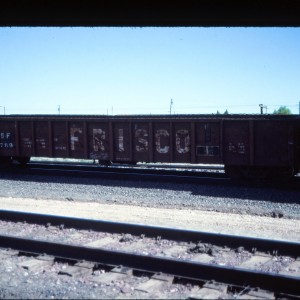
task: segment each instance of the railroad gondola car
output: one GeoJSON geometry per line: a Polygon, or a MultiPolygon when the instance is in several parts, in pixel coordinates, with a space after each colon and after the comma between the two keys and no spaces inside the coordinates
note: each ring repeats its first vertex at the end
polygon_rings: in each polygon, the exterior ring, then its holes
{"type": "Polygon", "coordinates": [[[298,172],[300,165],[300,117],[295,115],[149,115],[99,116],[67,115],[8,115],[0,117],[0,160],[3,165],[15,160],[25,165],[33,157],[96,159],[102,164],[147,162],[209,164],[224,164],[226,173],[231,177],[262,178],[273,176],[291,176],[298,172]]]}

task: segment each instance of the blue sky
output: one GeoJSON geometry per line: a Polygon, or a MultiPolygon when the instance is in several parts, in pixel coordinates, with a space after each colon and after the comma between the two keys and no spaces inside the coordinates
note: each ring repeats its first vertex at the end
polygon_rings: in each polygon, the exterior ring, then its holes
{"type": "Polygon", "coordinates": [[[172,113],[180,114],[191,113],[223,113],[226,109],[231,113],[260,113],[259,103],[267,106],[267,112],[271,113],[282,105],[289,107],[295,115],[299,113],[300,91],[300,28],[128,28],[9,28],[1,27],[0,35],[0,114],[5,109],[7,114],[57,114],[59,104],[62,114],[164,114],[169,112],[171,99],[173,99],[172,113]]]}

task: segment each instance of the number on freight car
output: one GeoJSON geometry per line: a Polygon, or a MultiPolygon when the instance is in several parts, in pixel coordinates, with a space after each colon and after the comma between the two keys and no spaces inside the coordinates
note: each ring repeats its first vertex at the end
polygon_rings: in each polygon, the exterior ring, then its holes
{"type": "Polygon", "coordinates": [[[0,148],[13,148],[14,146],[13,142],[12,141],[12,134],[9,132],[1,132],[0,135],[0,148]]]}

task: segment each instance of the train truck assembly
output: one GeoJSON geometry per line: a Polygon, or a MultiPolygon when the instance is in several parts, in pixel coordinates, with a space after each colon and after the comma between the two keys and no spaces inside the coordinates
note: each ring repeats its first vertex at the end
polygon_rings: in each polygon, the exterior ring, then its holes
{"type": "Polygon", "coordinates": [[[2,165],[9,164],[12,160],[16,160],[25,165],[32,157],[92,159],[98,160],[100,164],[148,162],[207,164],[224,164],[225,172],[231,177],[266,178],[273,176],[289,177],[297,173],[300,168],[300,117],[295,115],[133,115],[115,116],[51,115],[9,115],[0,117],[0,161],[2,165]]]}

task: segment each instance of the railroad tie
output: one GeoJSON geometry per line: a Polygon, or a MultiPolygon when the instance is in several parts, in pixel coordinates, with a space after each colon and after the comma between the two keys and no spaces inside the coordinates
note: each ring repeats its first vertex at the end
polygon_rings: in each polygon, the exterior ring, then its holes
{"type": "Polygon", "coordinates": [[[79,262],[72,266],[67,266],[67,268],[58,272],[61,275],[66,275],[77,278],[78,277],[89,275],[91,275],[93,271],[94,265],[95,264],[91,262],[87,262],[83,261],[84,262],[79,262]]]}
{"type": "Polygon", "coordinates": [[[272,292],[259,289],[254,289],[242,295],[237,297],[236,299],[275,299],[274,293],[272,293],[272,292]]]}
{"type": "Polygon", "coordinates": [[[279,274],[292,276],[299,277],[300,277],[300,257],[296,257],[298,258],[288,266],[279,272],[279,274]]]}
{"type": "Polygon", "coordinates": [[[174,257],[180,254],[187,252],[188,248],[184,246],[179,245],[175,245],[170,248],[163,250],[163,253],[168,256],[172,256],[174,257]]]}
{"type": "Polygon", "coordinates": [[[41,255],[34,258],[30,258],[30,259],[20,263],[18,265],[27,270],[30,271],[34,272],[43,270],[50,266],[52,266],[54,261],[54,257],[53,256],[41,255]]]}
{"type": "Polygon", "coordinates": [[[267,254],[261,253],[260,254],[256,254],[254,255],[249,259],[245,261],[236,267],[239,268],[254,269],[258,268],[257,267],[267,263],[271,261],[272,260],[272,256],[267,254]]]}
{"type": "Polygon", "coordinates": [[[117,242],[116,241],[114,238],[110,237],[105,237],[103,238],[86,244],[84,245],[88,247],[99,248],[107,245],[113,243],[117,242]]]}
{"type": "Polygon", "coordinates": [[[124,251],[129,252],[134,252],[136,250],[140,250],[145,246],[145,242],[142,240],[138,240],[140,241],[136,241],[129,243],[131,244],[126,245],[122,245],[122,249],[120,250],[124,251]]]}
{"type": "Polygon", "coordinates": [[[199,253],[201,254],[196,254],[190,259],[193,261],[201,263],[210,263],[214,258],[214,257],[209,255],[205,253],[199,253]]]}
{"type": "Polygon", "coordinates": [[[197,287],[194,287],[188,299],[221,299],[224,297],[226,297],[228,286],[224,284],[213,282],[207,282],[201,288],[197,287]]]}
{"type": "Polygon", "coordinates": [[[5,259],[6,259],[10,256],[16,256],[20,253],[19,252],[18,250],[7,249],[9,250],[5,249],[0,249],[0,260],[5,259]]]}
{"type": "Polygon", "coordinates": [[[145,282],[140,284],[139,286],[135,288],[135,291],[139,293],[147,294],[147,297],[154,296],[154,295],[159,298],[164,298],[160,293],[161,291],[165,289],[171,285],[174,279],[174,276],[166,274],[164,274],[158,273],[160,274],[154,274],[149,280],[145,282]]]}
{"type": "Polygon", "coordinates": [[[127,280],[125,279],[133,275],[133,270],[130,268],[119,266],[114,268],[113,269],[106,273],[104,273],[98,276],[93,276],[92,275],[91,280],[98,283],[102,283],[109,284],[112,282],[122,280],[127,280]]]}

